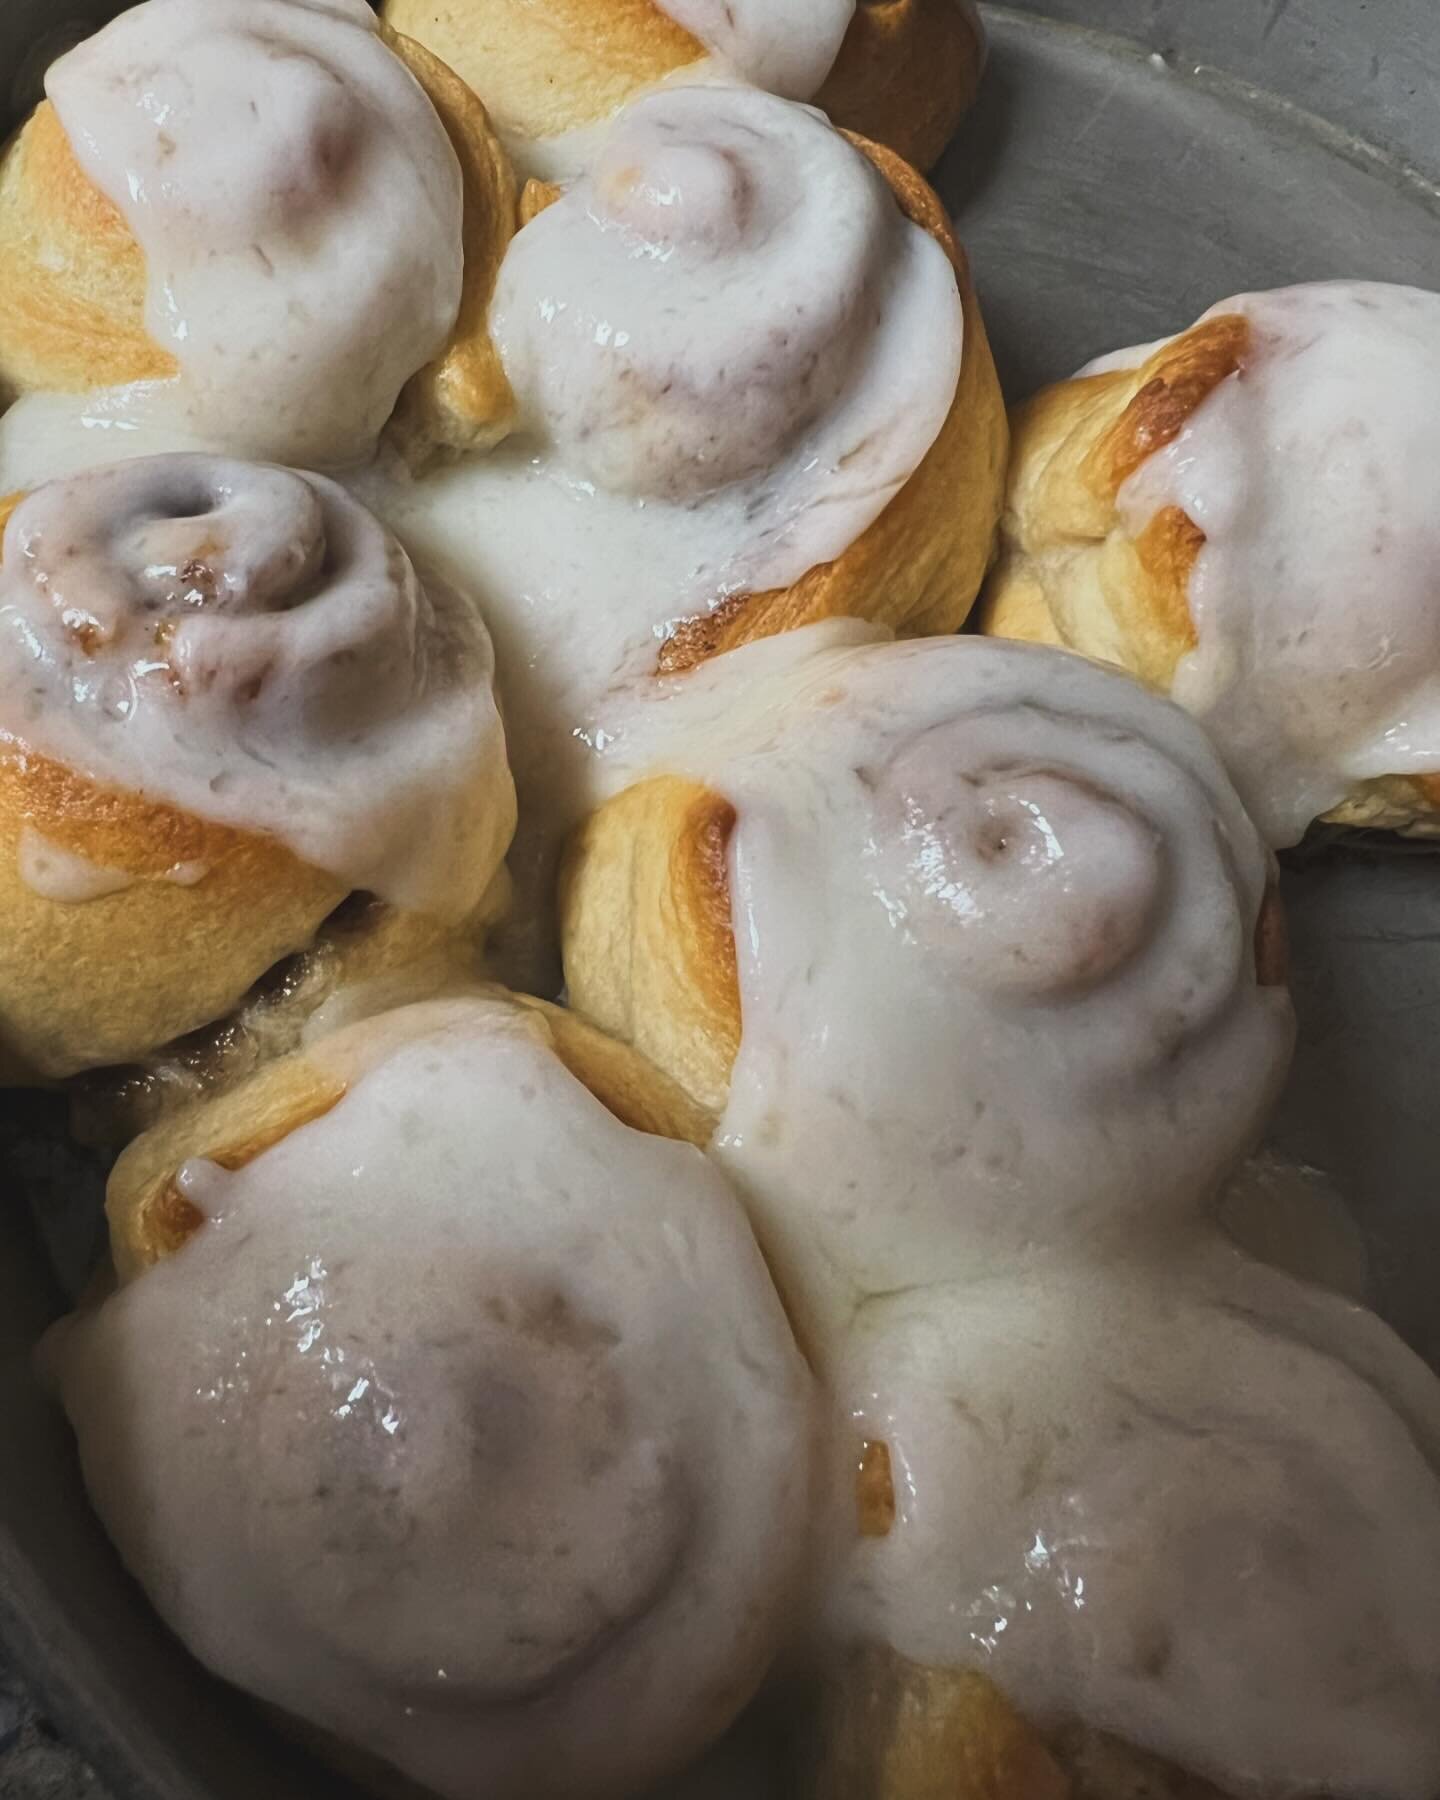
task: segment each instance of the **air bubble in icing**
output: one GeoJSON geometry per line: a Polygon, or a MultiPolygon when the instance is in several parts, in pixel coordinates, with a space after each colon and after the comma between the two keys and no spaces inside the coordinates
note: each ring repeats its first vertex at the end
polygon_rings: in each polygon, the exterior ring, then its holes
{"type": "Polygon", "coordinates": [[[503,851],[514,812],[501,730],[492,695],[490,644],[473,608],[444,583],[422,581],[397,543],[343,490],[321,477],[212,458],[173,456],[123,463],[39,488],[11,516],[0,573],[0,731],[104,785],[167,802],[201,819],[274,836],[301,858],[351,885],[448,918],[474,908],[503,851]]]}
{"type": "Polygon", "coordinates": [[[363,457],[388,418],[404,381],[443,350],[459,311],[462,261],[460,170],[444,128],[422,88],[381,39],[374,14],[362,4],[251,0],[242,8],[212,0],[145,0],[52,65],[46,88],[85,175],[117,206],[146,256],[148,331],[180,362],[181,381],[143,395],[142,412],[162,404],[172,431],[242,454],[321,466],[363,457]]]}

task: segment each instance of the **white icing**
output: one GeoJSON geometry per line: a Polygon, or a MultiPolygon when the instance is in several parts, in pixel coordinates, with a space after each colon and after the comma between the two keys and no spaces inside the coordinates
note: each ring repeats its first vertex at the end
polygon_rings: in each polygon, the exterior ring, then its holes
{"type": "Polygon", "coordinates": [[[79,904],[124,891],[133,885],[136,878],[124,871],[98,864],[51,840],[31,825],[23,825],[19,834],[17,849],[17,864],[21,881],[34,892],[45,898],[64,904],[79,904]]]}
{"type": "Polygon", "coordinates": [[[1217,1219],[1231,1237],[1250,1254],[1295,1277],[1319,1284],[1362,1303],[1370,1290],[1369,1260],[1364,1235],[1341,1190],[1325,1172],[1267,1149],[1248,1159],[1227,1183],[1217,1205],[1217,1219]]]}
{"type": "MultiPolygon", "coordinates": [[[[328,465],[364,455],[389,417],[403,382],[442,350],[459,311],[462,259],[460,170],[444,128],[419,84],[379,38],[376,18],[360,0],[146,0],[60,58],[49,70],[46,88],[83,170],[120,211],[145,254],[148,274],[147,329],[180,363],[181,378],[148,394],[147,406],[163,405],[175,433],[218,441],[233,454],[328,465]]],[[[124,392],[102,402],[124,416],[124,392]]]]}
{"type": "Polygon", "coordinates": [[[1379,776],[1440,772],[1440,517],[1433,472],[1440,466],[1440,295],[1377,284],[1336,282],[1225,300],[1205,316],[1242,313],[1254,334],[1241,369],[1208,395],[1176,440],[1144,462],[1121,491],[1121,517],[1135,533],[1163,506],[1180,506],[1206,534],[1188,589],[1199,647],[1181,662],[1171,691],[1210,728],[1253,815],[1272,844],[1288,845],[1357,783],[1379,776]]]}
{"type": "Polygon", "coordinates": [[[661,9],[746,79],[767,90],[797,100],[808,100],[819,90],[834,63],[855,12],[856,0],[658,0],[661,9]]]}
{"type": "Polygon", "coordinates": [[[347,1097],[235,1174],[192,1163],[181,1187],[207,1220],[190,1244],[51,1340],[49,1355],[79,1438],[87,1485],[112,1537],[170,1625],[218,1673],[456,1799],[633,1793],[718,1735],[757,1685],[789,1619],[809,1502],[809,1380],[734,1194],[698,1151],[625,1128],[588,1093],[513,1009],[473,1000],[418,1008],[361,1030],[347,1097]]]}
{"type": "Polygon", "coordinates": [[[539,870],[583,804],[588,750],[612,729],[616,698],[650,671],[670,625],[739,593],[780,588],[842,553],[875,518],[921,462],[949,412],[959,375],[964,323],[954,272],[938,243],[902,216],[886,184],[866,159],[810,112],[754,91],[710,87],[663,89],[623,113],[592,173],[517,235],[503,262],[491,321],[523,418],[521,433],[492,456],[411,482],[401,468],[379,467],[358,488],[409,545],[477,594],[496,637],[512,752],[523,799],[516,869],[535,897],[539,870]]]}
{"type": "Polygon", "coordinates": [[[223,431],[208,438],[186,429],[176,417],[174,384],[149,382],[79,394],[36,391],[19,397],[0,418],[0,494],[15,493],[96,467],[150,455],[185,452],[223,453],[223,431]]]}
{"type": "Polygon", "coordinates": [[[1120,675],[1068,654],[970,637],[840,646],[805,631],[726,655],[675,685],[614,753],[631,774],[649,765],[695,776],[737,809],[727,857],[744,1032],[714,1150],[752,1196],[762,1238],[805,1331],[821,1339],[842,1325],[862,1295],[1004,1267],[1034,1244],[1115,1242],[1188,1216],[1253,1144],[1286,1068],[1293,1026],[1284,991],[1257,985],[1252,945],[1271,865],[1204,736],[1182,712],[1120,675]]]}
{"type": "Polygon", "coordinates": [[[11,515],[0,565],[0,733],[108,785],[170,803],[198,818],[273,835],[309,864],[397,903],[457,919],[473,910],[503,854],[513,816],[501,725],[491,696],[491,647],[473,607],[442,582],[422,583],[400,546],[343,490],[322,477],[210,458],[175,456],[127,462],[37,489],[11,515]]]}
{"type": "Polygon", "coordinates": [[[1157,1264],[1045,1264],[959,1290],[934,1289],[876,1302],[862,1312],[835,1373],[847,1431],[837,1454],[838,1486],[850,1489],[863,1441],[887,1443],[898,1517],[887,1537],[856,1537],[853,1509],[832,1599],[831,1627],[842,1637],[880,1638],[919,1663],[984,1668],[1024,1713],[1043,1725],[1076,1716],[1214,1779],[1225,1792],[1429,1800],[1440,1786],[1440,1389],[1427,1369],[1371,1316],[1255,1265],[1202,1247],[1188,1263],[1172,1244],[1157,1264]]]}

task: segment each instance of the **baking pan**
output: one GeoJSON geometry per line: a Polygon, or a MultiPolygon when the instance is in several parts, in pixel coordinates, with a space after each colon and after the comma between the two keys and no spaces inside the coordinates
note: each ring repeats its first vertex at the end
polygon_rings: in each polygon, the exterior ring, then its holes
{"type": "MultiPolygon", "coordinates": [[[[993,54],[979,105],[937,172],[971,253],[1002,373],[1013,396],[1066,373],[1099,350],[1176,331],[1215,300],[1244,289],[1326,277],[1368,277],[1440,288],[1440,9],[1435,0],[1054,0],[1027,8],[985,7],[993,54]]],[[[245,1703],[203,1675],[155,1621],[88,1513],[65,1427],[29,1378],[28,1350],[97,1251],[99,1171],[81,1156],[36,1142],[36,1119],[53,1103],[25,1097],[0,1110],[0,1634],[66,1733],[89,1754],[121,1800],[326,1800],[350,1790],[276,1737],[245,1703]]],[[[1440,858],[1382,841],[1367,845],[1307,844],[1285,869],[1301,1040],[1294,1076],[1273,1130],[1276,1147],[1332,1176],[1362,1227],[1373,1303],[1425,1354],[1440,1365],[1440,1216],[1433,1147],[1440,1110],[1440,858]]],[[[12,124],[33,101],[47,60],[120,7],[100,1],[0,0],[0,114],[12,124]]],[[[742,1742],[685,1792],[756,1800],[766,1787],[742,1742]]]]}

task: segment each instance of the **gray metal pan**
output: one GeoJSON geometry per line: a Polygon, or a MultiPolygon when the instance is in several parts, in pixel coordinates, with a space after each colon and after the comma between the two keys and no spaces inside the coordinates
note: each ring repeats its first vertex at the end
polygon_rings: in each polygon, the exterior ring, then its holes
{"type": "MultiPolygon", "coordinates": [[[[980,105],[941,165],[937,183],[961,221],[1008,389],[1017,396],[1105,348],[1164,335],[1229,293],[1304,279],[1354,275],[1440,287],[1440,12],[1438,0],[1037,0],[1033,6],[985,8],[994,51],[980,105]]],[[[205,1677],[155,1622],[89,1517],[65,1429],[29,1379],[26,1352],[64,1297],[19,1192],[0,1193],[0,1632],[56,1717],[99,1766],[121,1800],[321,1800],[348,1790],[277,1739],[245,1704],[205,1677]]],[[[1295,1075],[1274,1130],[1279,1146],[1331,1172],[1359,1217],[1368,1245],[1375,1303],[1423,1351],[1440,1364],[1440,1209],[1433,1147],[1440,1110],[1440,859],[1384,846],[1320,850],[1286,870],[1302,1040],[1295,1075]]],[[[92,0],[0,0],[0,121],[20,118],[50,54],[120,6],[92,0]]],[[[73,1222],[94,1194],[94,1172],[58,1153],[52,1165],[29,1163],[22,1174],[73,1222]]],[[[754,1800],[757,1778],[744,1767],[714,1770],[704,1793],[754,1800]]]]}

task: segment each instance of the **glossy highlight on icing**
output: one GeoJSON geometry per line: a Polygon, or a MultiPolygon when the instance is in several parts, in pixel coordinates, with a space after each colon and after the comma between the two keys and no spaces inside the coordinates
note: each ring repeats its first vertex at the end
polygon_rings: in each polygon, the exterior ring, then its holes
{"type": "Polygon", "coordinates": [[[345,1098],[234,1174],[202,1160],[180,1171],[181,1190],[205,1220],[186,1246],[54,1336],[46,1353],[80,1437],[88,1486],[112,1536],[170,1624],[220,1674],[449,1797],[629,1794],[721,1732],[762,1678],[793,1603],[809,1497],[810,1382],[742,1213],[723,1177],[693,1148],[635,1132],[605,1111],[516,1007],[476,998],[420,1007],[354,1033],[345,1098]]]}
{"type": "Polygon", "coordinates": [[[981,1669],[1040,1727],[1078,1718],[1216,1782],[1223,1793],[1324,1794],[1428,1800],[1440,1778],[1440,1620],[1432,1601],[1440,1575],[1440,1393],[1430,1372],[1374,1317],[1241,1257],[1206,1237],[1179,1237],[1153,1258],[1042,1262],[956,1289],[932,1288],[874,1302],[860,1313],[834,1374],[841,1425],[835,1461],[853,1463],[858,1445],[882,1441],[895,1469],[896,1520],[888,1534],[848,1543],[830,1597],[832,1632],[883,1641],[920,1664],[981,1669]]]}

